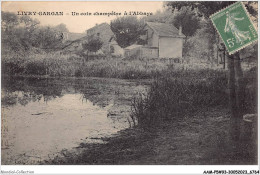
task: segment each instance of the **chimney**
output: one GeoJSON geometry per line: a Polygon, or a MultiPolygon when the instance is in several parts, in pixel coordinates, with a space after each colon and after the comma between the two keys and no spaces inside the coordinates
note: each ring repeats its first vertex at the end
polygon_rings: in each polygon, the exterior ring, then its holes
{"type": "Polygon", "coordinates": [[[179,26],[179,35],[182,35],[182,26],[179,26]]]}

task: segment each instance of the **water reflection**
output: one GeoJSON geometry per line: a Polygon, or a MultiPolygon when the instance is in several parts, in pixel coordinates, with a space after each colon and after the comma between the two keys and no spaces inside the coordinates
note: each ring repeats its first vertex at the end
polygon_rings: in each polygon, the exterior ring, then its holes
{"type": "Polygon", "coordinates": [[[35,101],[43,99],[46,103],[54,98],[63,96],[62,95],[62,86],[60,86],[56,84],[52,81],[47,79],[27,78],[15,78],[17,79],[10,78],[6,78],[4,77],[2,81],[2,100],[1,98],[2,105],[14,105],[18,103],[25,106],[26,105],[31,101],[35,102],[35,101]]]}
{"type": "Polygon", "coordinates": [[[129,126],[127,119],[129,115],[131,100],[132,96],[138,92],[145,91],[146,85],[136,81],[131,82],[127,81],[112,79],[49,79],[27,78],[3,78],[2,79],[2,127],[9,127],[3,131],[1,136],[2,142],[2,164],[34,164],[38,161],[52,157],[63,149],[69,149],[77,146],[81,143],[101,142],[99,138],[115,134],[116,132],[129,126]],[[111,118],[108,114],[113,114],[111,118]]]}

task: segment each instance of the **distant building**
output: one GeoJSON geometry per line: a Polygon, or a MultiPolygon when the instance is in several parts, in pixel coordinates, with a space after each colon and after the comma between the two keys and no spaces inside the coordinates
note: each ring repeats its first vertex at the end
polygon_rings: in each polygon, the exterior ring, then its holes
{"type": "Polygon", "coordinates": [[[99,37],[103,44],[101,49],[103,53],[107,55],[108,54],[115,56],[123,56],[124,52],[124,51],[118,44],[115,39],[115,36],[111,29],[109,24],[107,23],[104,23],[97,25],[87,30],[87,37],[99,37]]]}
{"type": "Polygon", "coordinates": [[[124,52],[126,58],[132,58],[130,57],[137,58],[141,58],[142,56],[142,52],[141,54],[142,50],[142,47],[144,46],[140,45],[132,44],[134,45],[129,46],[125,48],[124,47],[125,52],[125,54],[124,52]]]}
{"type": "Polygon", "coordinates": [[[82,43],[87,40],[86,35],[85,33],[75,33],[67,32],[63,32],[59,34],[59,36],[62,40],[63,45],[62,45],[60,49],[62,50],[61,53],[77,53],[81,51],[82,49],[82,43]]]}
{"type": "Polygon", "coordinates": [[[62,32],[61,36],[63,40],[63,42],[70,41],[74,41],[79,39],[87,35],[84,33],[78,33],[66,32],[62,32]]]}
{"type": "MultiPolygon", "coordinates": [[[[162,23],[151,22],[147,22],[145,26],[144,27],[145,34],[140,37],[145,41],[145,44],[141,47],[139,47],[139,55],[136,57],[149,58],[182,58],[183,42],[184,37],[185,39],[185,35],[182,34],[181,27],[179,31],[177,28],[170,24],[162,23]]],[[[129,53],[134,53],[128,50],[131,49],[131,46],[127,48],[125,48],[125,56],[128,57],[132,55],[129,53]]],[[[133,49],[135,48],[134,46],[133,49]]]]}
{"type": "Polygon", "coordinates": [[[89,55],[101,55],[105,56],[106,55],[119,56],[123,56],[124,54],[124,49],[121,48],[118,44],[115,39],[115,36],[111,29],[109,24],[105,23],[102,23],[91,28],[86,31],[88,33],[77,33],[63,32],[61,36],[66,49],[64,50],[65,54],[67,52],[72,53],[76,53],[82,50],[82,43],[84,43],[88,41],[91,37],[98,37],[103,43],[102,48],[98,51],[95,53],[89,53],[89,55]]]}

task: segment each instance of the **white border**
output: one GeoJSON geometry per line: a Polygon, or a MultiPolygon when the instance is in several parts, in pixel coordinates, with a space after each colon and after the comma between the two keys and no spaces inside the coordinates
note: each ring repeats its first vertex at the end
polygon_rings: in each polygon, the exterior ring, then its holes
{"type": "Polygon", "coordinates": [[[203,166],[195,165],[93,165],[76,165],[78,166],[72,165],[63,165],[47,166],[43,165],[31,166],[22,166],[20,165],[10,166],[2,166],[2,170],[7,170],[15,171],[19,170],[30,171],[34,171],[35,174],[114,174],[154,174],[202,174],[206,170],[227,170],[225,171],[232,170],[259,170],[258,165],[250,165],[246,166],[240,165],[230,165],[226,166],[220,165],[201,165],[203,166]]]}
{"type": "MultiPolygon", "coordinates": [[[[21,170],[26,171],[34,171],[34,174],[97,174],[109,174],[113,175],[120,174],[202,174],[206,170],[259,170],[260,154],[260,150],[258,153],[258,165],[153,165],[140,165],[136,166],[130,165],[108,165],[106,166],[100,165],[55,165],[51,166],[47,165],[39,165],[35,166],[31,165],[1,165],[0,170],[9,171],[21,170]]],[[[260,95],[258,92],[258,106],[259,108],[259,99],[260,95]]],[[[9,0],[12,1],[23,1],[21,0],[9,0]]],[[[258,61],[258,67],[260,67],[260,63],[258,61]]],[[[88,0],[91,1],[100,1],[98,0],[88,0]]],[[[260,92],[259,86],[257,91],[260,92]]],[[[258,17],[258,25],[260,21],[258,17]]],[[[258,76],[260,72],[258,68],[258,76]]],[[[260,122],[258,119],[258,127],[260,122]]],[[[46,1],[53,1],[51,0],[43,0],[46,1]]],[[[258,51],[260,47],[258,44],[258,51]]],[[[260,138],[258,133],[258,140],[260,138]]],[[[259,150],[259,143],[258,145],[258,150],[259,150]]],[[[77,0],[80,1],[85,1],[83,0],[77,0]]],[[[215,1],[213,0],[207,0],[210,1],[215,1]]],[[[58,0],[54,0],[57,1],[62,1],[58,0]]],[[[31,0],[36,1],[38,0],[31,0]]],[[[156,0],[149,0],[154,1],[156,0]]],[[[197,0],[190,0],[195,1],[197,0]]],[[[62,0],[65,1],[67,0],[62,0]]],[[[131,0],[134,1],[136,0],[131,0]]],[[[180,0],[183,1],[185,0],[180,0]]],[[[259,3],[258,6],[259,8],[259,3]]],[[[0,45],[1,47],[1,42],[0,45]]],[[[1,53],[1,48],[0,51],[1,53]]],[[[259,53],[258,56],[259,58],[259,53]]],[[[1,86],[1,81],[0,84],[1,86]]],[[[1,119],[0,122],[1,124],[1,119]]]]}

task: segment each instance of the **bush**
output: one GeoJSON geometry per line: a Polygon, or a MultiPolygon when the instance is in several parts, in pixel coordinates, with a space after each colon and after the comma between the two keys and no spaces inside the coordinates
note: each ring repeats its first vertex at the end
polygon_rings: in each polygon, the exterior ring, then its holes
{"type": "Polygon", "coordinates": [[[25,69],[25,74],[34,75],[45,75],[46,73],[47,68],[45,64],[41,61],[30,61],[26,64],[25,69]]]}

